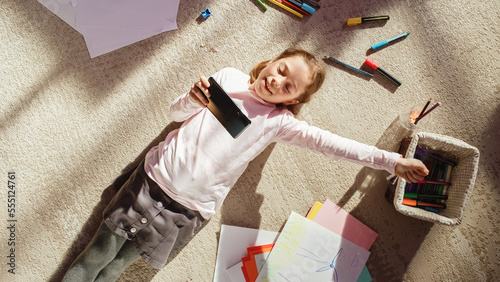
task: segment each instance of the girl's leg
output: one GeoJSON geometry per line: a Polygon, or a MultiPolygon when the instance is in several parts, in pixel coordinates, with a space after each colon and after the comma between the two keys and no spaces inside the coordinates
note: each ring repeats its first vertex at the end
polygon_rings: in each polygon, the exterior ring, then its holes
{"type": "Polygon", "coordinates": [[[124,271],[133,263],[141,258],[134,245],[132,241],[127,240],[113,261],[110,262],[98,275],[95,281],[99,281],[106,282],[113,281],[117,280],[124,271]]]}
{"type": "Polygon", "coordinates": [[[94,281],[94,280],[102,269],[108,265],[117,255],[121,248],[126,243],[127,239],[118,235],[113,232],[103,223],[101,223],[100,227],[89,244],[86,248],[73,263],[64,276],[63,281],[71,282],[74,281],[94,281]]]}

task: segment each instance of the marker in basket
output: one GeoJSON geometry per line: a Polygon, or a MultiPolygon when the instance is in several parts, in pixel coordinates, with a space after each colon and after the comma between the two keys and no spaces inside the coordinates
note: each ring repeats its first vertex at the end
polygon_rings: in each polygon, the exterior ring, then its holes
{"type": "Polygon", "coordinates": [[[439,213],[441,211],[437,208],[429,207],[424,207],[423,209],[427,211],[435,213],[439,213]]]}
{"type": "Polygon", "coordinates": [[[384,47],[390,43],[394,41],[403,38],[405,38],[410,34],[407,32],[391,39],[383,41],[379,43],[372,45],[371,48],[373,50],[377,50],[383,47],[384,47]]]}
{"type": "Polygon", "coordinates": [[[430,195],[426,194],[410,193],[404,193],[404,197],[407,198],[421,200],[444,200],[448,199],[448,196],[446,195],[430,195]]]}
{"type": "Polygon", "coordinates": [[[362,70],[349,65],[342,62],[332,57],[324,56],[324,58],[327,58],[329,60],[339,64],[357,72],[370,77],[374,77],[373,76],[372,74],[362,70]]]}
{"type": "Polygon", "coordinates": [[[418,180],[417,183],[422,184],[432,184],[447,185],[451,185],[451,183],[443,181],[427,180],[418,180]]]}
{"type": "Polygon", "coordinates": [[[437,103],[432,107],[428,110],[415,120],[415,125],[417,124],[419,120],[426,116],[428,114],[433,110],[442,104],[440,103],[442,102],[439,102],[437,103]]]}
{"type": "Polygon", "coordinates": [[[440,160],[450,165],[455,166],[456,166],[456,162],[448,159],[436,154],[432,153],[425,149],[420,147],[421,146],[417,146],[415,150],[415,153],[420,155],[423,156],[427,156],[435,159],[440,160]]]}
{"type": "Polygon", "coordinates": [[[444,204],[430,203],[423,202],[413,199],[407,198],[403,198],[402,204],[405,205],[409,206],[422,207],[431,207],[445,209],[446,207],[446,205],[444,204]]]}
{"type": "Polygon", "coordinates": [[[349,18],[347,21],[347,26],[352,26],[357,25],[363,23],[378,21],[386,21],[390,19],[390,17],[388,16],[377,16],[375,17],[365,17],[349,18]]]}
{"type": "Polygon", "coordinates": [[[377,65],[375,62],[368,58],[367,57],[364,64],[373,69],[376,70],[385,77],[393,83],[398,86],[402,85],[401,84],[399,81],[377,65]]]}

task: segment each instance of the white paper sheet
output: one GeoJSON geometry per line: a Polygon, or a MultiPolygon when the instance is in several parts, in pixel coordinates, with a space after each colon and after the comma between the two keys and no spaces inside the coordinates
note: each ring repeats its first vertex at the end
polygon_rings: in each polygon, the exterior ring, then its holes
{"type": "Polygon", "coordinates": [[[82,34],[84,38],[91,57],[93,58],[142,40],[166,31],[177,29],[176,21],[179,4],[179,0],[148,0],[146,1],[136,0],[37,0],[42,4],[82,34]]]}
{"type": "Polygon", "coordinates": [[[76,26],[75,21],[75,13],[74,8],[70,0],[37,0],[44,6],[80,33],[81,33],[80,28],[76,26]]]}
{"type": "Polygon", "coordinates": [[[242,268],[243,266],[243,262],[240,261],[240,262],[226,270],[228,281],[233,282],[246,282],[245,278],[243,274],[242,268]]]}
{"type": "Polygon", "coordinates": [[[222,225],[220,234],[218,251],[215,269],[214,282],[230,282],[225,271],[241,261],[241,259],[248,255],[247,248],[250,247],[274,243],[279,234],[278,232],[260,230],[226,225],[222,225]]]}

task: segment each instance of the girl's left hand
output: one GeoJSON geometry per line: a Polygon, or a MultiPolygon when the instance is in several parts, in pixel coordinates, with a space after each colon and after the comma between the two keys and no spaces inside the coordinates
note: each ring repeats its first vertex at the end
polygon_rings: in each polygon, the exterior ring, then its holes
{"type": "Polygon", "coordinates": [[[429,174],[429,171],[425,165],[419,160],[412,158],[402,158],[402,157],[398,159],[395,169],[395,174],[400,177],[404,178],[407,182],[412,183],[422,180],[429,174]]]}
{"type": "Polygon", "coordinates": [[[211,96],[208,90],[208,87],[210,87],[210,83],[209,82],[205,76],[201,76],[199,81],[196,82],[191,89],[189,93],[189,97],[192,101],[198,103],[201,107],[205,107],[209,102],[207,98],[211,96]]]}

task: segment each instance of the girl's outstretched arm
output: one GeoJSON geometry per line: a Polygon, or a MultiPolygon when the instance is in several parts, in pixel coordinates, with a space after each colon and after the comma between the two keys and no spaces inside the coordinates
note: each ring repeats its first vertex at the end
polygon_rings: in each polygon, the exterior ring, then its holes
{"type": "Polygon", "coordinates": [[[417,180],[422,180],[428,175],[429,171],[425,165],[419,160],[412,158],[406,158],[401,157],[397,161],[395,169],[395,174],[400,177],[404,178],[407,182],[412,183],[419,181],[417,180]]]}

